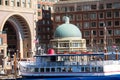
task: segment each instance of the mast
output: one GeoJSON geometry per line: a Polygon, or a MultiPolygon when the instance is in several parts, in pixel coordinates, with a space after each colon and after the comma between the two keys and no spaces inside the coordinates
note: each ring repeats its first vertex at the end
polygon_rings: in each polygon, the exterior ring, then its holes
{"type": "Polygon", "coordinates": [[[91,30],[91,48],[93,52],[93,30],[91,30]]]}
{"type": "Polygon", "coordinates": [[[107,41],[106,43],[107,39],[107,30],[105,26],[104,27],[104,51],[106,49],[107,51],[107,41]]]}

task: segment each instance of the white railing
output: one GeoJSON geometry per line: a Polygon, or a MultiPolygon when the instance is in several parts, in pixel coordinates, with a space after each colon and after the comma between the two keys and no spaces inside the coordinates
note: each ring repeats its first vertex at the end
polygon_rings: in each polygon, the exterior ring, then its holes
{"type": "Polygon", "coordinates": [[[70,66],[74,65],[73,66],[83,65],[87,65],[96,66],[97,64],[97,66],[110,65],[120,65],[120,60],[114,61],[116,60],[111,60],[107,61],[90,61],[76,62],[72,62],[68,61],[64,62],[47,62],[42,64],[42,62],[40,66],[44,66],[48,67],[52,66],[50,67],[55,66],[67,66],[72,65],[70,66]]]}

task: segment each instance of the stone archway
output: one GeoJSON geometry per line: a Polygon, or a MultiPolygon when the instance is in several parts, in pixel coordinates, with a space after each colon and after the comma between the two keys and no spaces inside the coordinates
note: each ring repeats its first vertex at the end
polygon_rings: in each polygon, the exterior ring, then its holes
{"type": "Polygon", "coordinates": [[[15,52],[19,58],[20,55],[23,59],[23,57],[25,58],[30,57],[30,53],[29,55],[31,47],[31,35],[28,23],[27,22],[22,16],[18,15],[14,15],[10,17],[9,17],[5,23],[3,28],[3,32],[4,30],[7,34],[7,45],[8,43],[7,54],[5,55],[10,55],[12,58],[12,56],[15,52]]]}

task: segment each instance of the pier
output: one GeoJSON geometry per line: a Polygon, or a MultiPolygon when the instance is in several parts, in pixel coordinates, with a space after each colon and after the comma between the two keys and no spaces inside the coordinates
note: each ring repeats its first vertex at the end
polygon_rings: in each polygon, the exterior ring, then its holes
{"type": "Polygon", "coordinates": [[[13,73],[6,74],[8,73],[3,74],[2,71],[3,69],[1,65],[0,66],[0,80],[16,80],[18,78],[22,78],[20,76],[16,75],[13,73]]]}

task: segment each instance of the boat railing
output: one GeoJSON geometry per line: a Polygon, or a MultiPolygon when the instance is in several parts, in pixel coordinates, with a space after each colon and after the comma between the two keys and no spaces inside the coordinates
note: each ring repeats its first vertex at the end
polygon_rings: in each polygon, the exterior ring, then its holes
{"type": "Polygon", "coordinates": [[[110,60],[106,61],[90,61],[82,62],[78,62],[79,65],[97,65],[101,66],[106,65],[112,65],[110,64],[118,65],[119,64],[120,66],[120,60],[110,60]]]}
{"type": "Polygon", "coordinates": [[[110,60],[106,61],[85,61],[77,62],[67,61],[63,61],[51,62],[47,62],[43,64],[40,65],[43,66],[47,66],[45,67],[54,66],[67,66],[72,65],[70,66],[74,65],[73,66],[83,65],[87,65],[96,66],[97,65],[98,66],[109,65],[113,64],[116,65],[120,65],[120,60],[110,60]]]}

